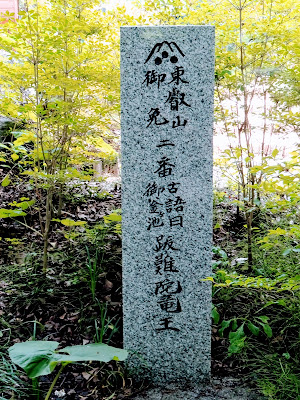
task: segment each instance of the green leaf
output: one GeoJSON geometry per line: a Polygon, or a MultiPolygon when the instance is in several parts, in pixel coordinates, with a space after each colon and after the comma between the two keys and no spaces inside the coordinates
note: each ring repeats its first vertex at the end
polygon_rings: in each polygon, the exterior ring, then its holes
{"type": "Polygon", "coordinates": [[[104,222],[106,223],[115,222],[121,222],[122,220],[122,216],[114,213],[112,213],[107,216],[102,217],[104,218],[104,222]]]}
{"type": "Polygon", "coordinates": [[[84,221],[75,221],[71,219],[64,219],[60,221],[62,224],[69,227],[74,226],[81,226],[86,224],[88,222],[84,221]]]}
{"type": "Polygon", "coordinates": [[[108,362],[112,360],[123,361],[127,358],[128,354],[126,350],[112,347],[101,343],[86,345],[70,346],[58,351],[55,351],[59,344],[58,342],[52,341],[30,341],[22,343],[18,343],[9,348],[9,356],[14,363],[23,368],[30,378],[34,378],[39,376],[46,375],[52,372],[58,363],[69,363],[83,361],[95,361],[108,362]]]}
{"type": "Polygon", "coordinates": [[[15,153],[14,152],[11,156],[11,157],[13,160],[14,161],[18,160],[19,158],[19,156],[15,153]]]}
{"type": "Polygon", "coordinates": [[[233,341],[230,344],[229,348],[228,349],[228,353],[229,355],[234,354],[240,353],[240,352],[245,345],[245,342],[246,336],[245,336],[233,341]]]}
{"type": "Polygon", "coordinates": [[[229,355],[238,353],[241,351],[245,344],[245,341],[246,337],[244,331],[244,323],[234,332],[231,331],[229,335],[230,343],[230,345],[228,349],[228,353],[229,355]]]}
{"type": "Polygon", "coordinates": [[[235,332],[231,331],[229,335],[229,338],[232,340],[238,340],[238,339],[243,337],[244,335],[245,337],[244,330],[244,322],[235,332]]]}
{"type": "Polygon", "coordinates": [[[218,324],[218,323],[220,319],[220,314],[218,312],[216,307],[214,305],[212,309],[212,315],[211,313],[214,323],[214,324],[218,324]]]}
{"type": "Polygon", "coordinates": [[[20,208],[23,210],[25,210],[31,206],[35,203],[35,200],[31,200],[29,201],[25,201],[18,203],[10,203],[10,205],[20,208]]]}
{"type": "Polygon", "coordinates": [[[278,149],[274,149],[272,153],[272,157],[276,157],[279,152],[279,150],[278,149]]]}
{"type": "Polygon", "coordinates": [[[24,212],[20,210],[15,210],[5,209],[1,208],[0,211],[0,218],[10,218],[22,216],[26,216],[27,214],[24,212]]]}
{"type": "Polygon", "coordinates": [[[282,252],[282,256],[287,256],[285,255],[291,254],[289,253],[293,250],[290,248],[287,249],[282,252]]]}
{"type": "Polygon", "coordinates": [[[231,329],[234,331],[237,329],[237,321],[235,317],[232,321],[231,329]]]}
{"type": "Polygon", "coordinates": [[[47,375],[53,371],[58,361],[59,357],[53,351],[58,347],[59,343],[54,341],[27,341],[29,342],[17,343],[9,348],[9,355],[12,361],[19,366],[24,369],[27,374],[30,378],[34,378],[43,375],[47,375]]]}
{"type": "Polygon", "coordinates": [[[267,324],[263,324],[263,329],[268,338],[271,338],[273,335],[271,327],[267,324]]]}
{"type": "Polygon", "coordinates": [[[2,181],[1,186],[5,187],[9,185],[11,181],[7,175],[2,181]]]}
{"type": "Polygon", "coordinates": [[[221,324],[221,328],[219,329],[219,333],[222,337],[223,336],[224,330],[230,326],[231,320],[225,321],[227,320],[223,320],[221,324]]]}
{"type": "Polygon", "coordinates": [[[265,316],[261,316],[257,317],[264,323],[267,323],[269,319],[269,317],[265,316]]]}
{"type": "Polygon", "coordinates": [[[86,361],[95,361],[108,362],[112,360],[123,361],[127,358],[128,354],[127,350],[117,348],[101,343],[97,343],[93,344],[85,345],[70,346],[63,349],[58,352],[68,353],[69,356],[65,355],[61,355],[61,361],[71,362],[86,361]]]}
{"type": "Polygon", "coordinates": [[[260,335],[259,334],[259,327],[255,326],[253,323],[249,322],[248,321],[247,326],[253,335],[254,334],[256,336],[260,335]]]}

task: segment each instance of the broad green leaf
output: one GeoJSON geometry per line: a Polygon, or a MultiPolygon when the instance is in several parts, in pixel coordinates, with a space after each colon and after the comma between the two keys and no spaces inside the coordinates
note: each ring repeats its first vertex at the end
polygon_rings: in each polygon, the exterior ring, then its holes
{"type": "Polygon", "coordinates": [[[54,341],[27,341],[29,342],[17,343],[9,348],[9,355],[12,361],[19,366],[24,369],[27,374],[30,378],[34,378],[42,375],[46,375],[52,372],[56,365],[59,360],[59,356],[53,352],[58,347],[59,343],[54,341]]]}
{"type": "Polygon", "coordinates": [[[256,336],[260,335],[259,334],[259,327],[255,326],[253,323],[249,322],[248,321],[247,326],[251,332],[252,333],[256,336]]]}
{"type": "Polygon", "coordinates": [[[127,358],[128,354],[127,350],[112,347],[102,343],[97,343],[93,344],[85,345],[70,346],[63,349],[58,352],[61,353],[67,353],[70,355],[64,355],[60,354],[61,361],[67,362],[90,361],[95,361],[108,362],[112,360],[123,361],[127,358]]]}
{"type": "Polygon", "coordinates": [[[24,212],[20,210],[15,210],[5,209],[1,208],[0,211],[0,218],[10,218],[22,216],[26,216],[27,214],[24,212]]]}
{"type": "Polygon", "coordinates": [[[8,349],[10,357],[14,363],[23,368],[30,378],[34,378],[39,376],[46,375],[52,372],[58,363],[69,363],[83,361],[95,361],[108,362],[112,360],[123,361],[127,358],[128,352],[125,350],[112,347],[105,344],[96,344],[86,345],[70,346],[58,351],[55,351],[59,344],[58,342],[52,341],[28,341],[30,342],[18,343],[8,349]]]}

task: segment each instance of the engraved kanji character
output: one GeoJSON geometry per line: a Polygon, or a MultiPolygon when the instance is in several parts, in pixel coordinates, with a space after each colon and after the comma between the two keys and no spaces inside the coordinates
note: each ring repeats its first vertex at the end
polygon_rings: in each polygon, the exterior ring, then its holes
{"type": "Polygon", "coordinates": [[[166,188],[162,186],[160,187],[154,182],[147,184],[146,190],[143,195],[144,196],[150,197],[154,195],[156,195],[158,197],[165,189],[166,188]]]}
{"type": "Polygon", "coordinates": [[[165,241],[163,241],[164,237],[164,235],[161,235],[157,237],[156,238],[157,243],[155,248],[153,250],[157,252],[163,250],[170,250],[177,251],[180,249],[175,248],[174,245],[174,241],[172,237],[173,236],[168,236],[165,241]]]}
{"type": "Polygon", "coordinates": [[[178,313],[182,311],[181,305],[179,299],[171,296],[162,296],[162,297],[158,302],[162,310],[171,313],[178,313]]]}
{"type": "Polygon", "coordinates": [[[164,204],[157,202],[159,201],[149,199],[150,213],[157,213],[159,209],[159,206],[161,206],[164,204]]]}
{"type": "Polygon", "coordinates": [[[148,113],[149,117],[150,118],[146,121],[150,123],[146,126],[148,127],[154,122],[155,125],[163,125],[168,123],[169,122],[166,118],[162,117],[162,119],[159,123],[158,118],[158,117],[160,114],[160,112],[158,108],[151,108],[150,112],[148,113]]]}
{"type": "Polygon", "coordinates": [[[155,70],[147,71],[147,72],[145,76],[145,80],[142,82],[145,83],[145,81],[147,86],[148,86],[156,82],[157,82],[158,88],[159,88],[161,83],[165,81],[166,75],[167,74],[159,74],[158,74],[155,70]]]}
{"type": "Polygon", "coordinates": [[[169,94],[168,99],[167,97],[166,103],[170,102],[170,109],[174,111],[178,111],[179,107],[179,105],[184,105],[188,107],[192,107],[187,103],[185,102],[184,97],[185,99],[185,94],[180,92],[178,89],[174,88],[173,89],[169,94]]]}
{"type": "Polygon", "coordinates": [[[166,146],[175,146],[175,144],[170,142],[167,138],[166,140],[160,140],[160,142],[156,147],[160,148],[166,146]]]}
{"type": "Polygon", "coordinates": [[[158,160],[159,168],[153,173],[158,173],[159,177],[164,177],[168,176],[172,174],[172,167],[175,167],[175,165],[170,163],[170,159],[165,156],[159,161],[158,160]]]}
{"type": "Polygon", "coordinates": [[[180,185],[180,183],[170,182],[172,183],[168,184],[167,188],[169,192],[169,193],[174,194],[176,193],[180,185]]]}
{"type": "Polygon", "coordinates": [[[184,120],[183,123],[181,123],[180,116],[176,116],[176,120],[172,122],[172,128],[182,127],[186,126],[187,122],[187,120],[184,120]]]}
{"type": "Polygon", "coordinates": [[[179,196],[177,196],[174,202],[174,207],[177,212],[179,212],[183,211],[183,205],[187,203],[179,196]]]}
{"type": "Polygon", "coordinates": [[[148,218],[148,225],[147,230],[151,230],[149,229],[154,228],[160,227],[165,225],[161,219],[162,215],[163,217],[163,212],[162,214],[161,212],[159,216],[151,217],[148,218]]]}
{"type": "Polygon", "coordinates": [[[170,213],[172,211],[173,207],[173,199],[168,199],[165,204],[167,213],[170,213]]]}
{"type": "Polygon", "coordinates": [[[185,71],[184,71],[183,67],[180,67],[176,66],[174,72],[170,75],[172,75],[172,81],[168,82],[170,83],[175,82],[175,84],[184,83],[188,84],[189,82],[184,80],[181,78],[184,74],[185,71]]]}
{"type": "Polygon", "coordinates": [[[161,294],[173,294],[180,293],[182,290],[182,288],[179,281],[170,281],[169,279],[165,279],[164,281],[157,282],[156,285],[155,293],[156,295],[161,294]]]}
{"type": "Polygon", "coordinates": [[[170,227],[177,226],[183,227],[183,217],[181,216],[176,216],[171,218],[169,217],[170,224],[170,227]]]}
{"type": "Polygon", "coordinates": [[[165,318],[160,320],[160,326],[161,324],[162,328],[156,328],[156,331],[168,330],[179,331],[181,331],[177,328],[171,327],[170,324],[174,321],[170,318],[165,318]]]}
{"type": "Polygon", "coordinates": [[[163,270],[165,272],[177,272],[179,271],[175,269],[175,259],[167,254],[165,255],[162,253],[155,255],[155,263],[154,263],[156,267],[156,274],[158,274],[162,275],[161,271],[163,270]]]}

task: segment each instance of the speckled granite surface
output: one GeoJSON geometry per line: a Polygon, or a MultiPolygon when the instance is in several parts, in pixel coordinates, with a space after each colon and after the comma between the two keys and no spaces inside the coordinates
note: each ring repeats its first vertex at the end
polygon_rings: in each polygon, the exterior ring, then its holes
{"type": "Polygon", "coordinates": [[[253,388],[248,387],[241,383],[238,379],[226,377],[220,379],[214,377],[208,386],[183,388],[172,386],[148,389],[137,395],[130,397],[133,400],[266,400],[266,398],[253,388]]]}
{"type": "Polygon", "coordinates": [[[214,62],[214,28],[210,26],[163,26],[159,27],[121,27],[122,183],[123,241],[124,347],[139,353],[142,358],[133,357],[130,364],[141,375],[150,376],[154,382],[196,382],[207,379],[210,373],[210,331],[211,289],[209,283],[199,280],[210,275],[212,228],[212,141],[214,62]],[[141,359],[147,367],[141,368],[141,359]]]}

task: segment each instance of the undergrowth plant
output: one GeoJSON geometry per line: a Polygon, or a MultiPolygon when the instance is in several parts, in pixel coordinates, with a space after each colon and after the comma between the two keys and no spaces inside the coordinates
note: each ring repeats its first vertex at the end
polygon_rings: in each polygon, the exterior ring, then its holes
{"type": "Polygon", "coordinates": [[[227,356],[235,360],[255,380],[265,395],[274,400],[286,399],[293,400],[298,398],[299,394],[300,373],[298,367],[300,361],[299,357],[300,351],[299,342],[300,308],[300,275],[291,277],[285,274],[273,279],[261,276],[251,277],[240,274],[234,271],[230,272],[223,270],[216,270],[214,278],[206,278],[213,282],[214,300],[214,306],[212,312],[213,324],[217,331],[217,335],[221,338],[225,338],[227,342],[227,356]]]}
{"type": "MultiPolygon", "coordinates": [[[[108,362],[112,360],[123,361],[127,358],[128,354],[126,350],[120,349],[101,343],[85,345],[70,346],[60,350],[56,350],[60,343],[53,341],[27,341],[29,342],[17,343],[9,348],[9,354],[12,361],[19,366],[24,369],[28,377],[36,381],[38,377],[50,374],[58,364],[60,368],[53,380],[44,400],[49,400],[52,392],[62,372],[67,365],[75,362],[92,361],[108,362]]],[[[38,388],[34,389],[36,399],[40,398],[38,388]]]]}

